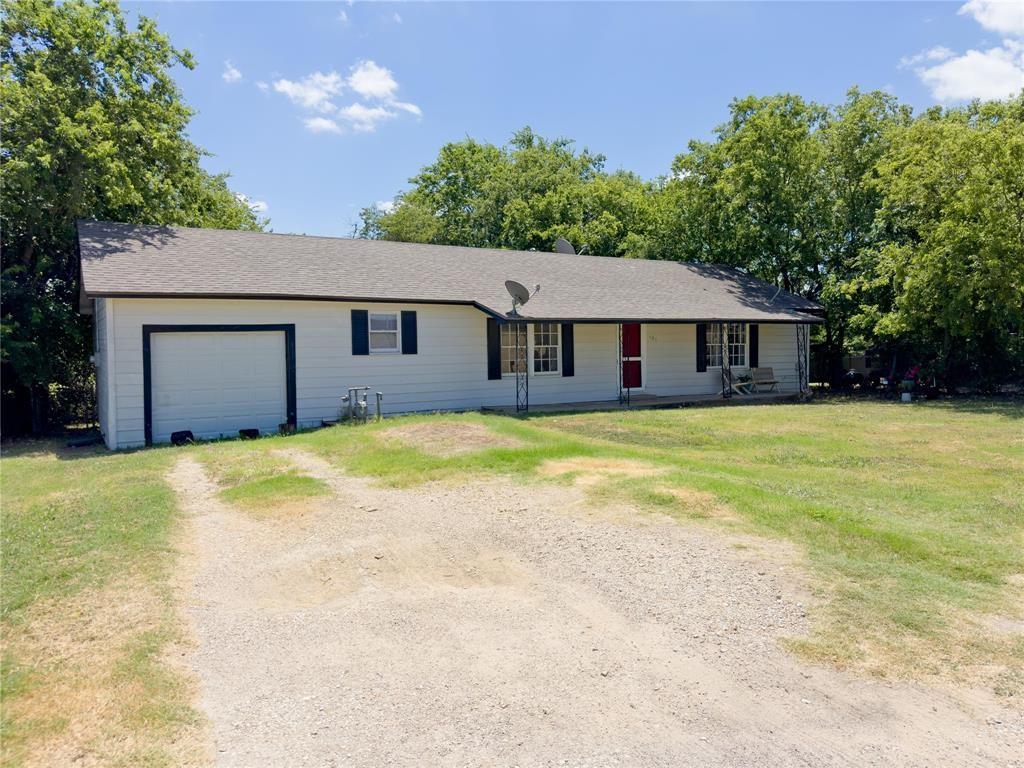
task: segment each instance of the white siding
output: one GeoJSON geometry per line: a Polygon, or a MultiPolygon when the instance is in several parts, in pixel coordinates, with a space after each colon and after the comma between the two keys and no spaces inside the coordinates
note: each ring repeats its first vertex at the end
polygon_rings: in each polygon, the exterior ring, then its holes
{"type": "MultiPolygon", "coordinates": [[[[368,304],[310,301],[164,299],[107,299],[106,320],[110,342],[106,373],[111,386],[105,424],[110,447],[134,446],[144,443],[142,324],[225,324],[290,323],[296,326],[296,401],[299,427],[313,426],[338,416],[339,400],[349,386],[368,386],[383,393],[386,413],[443,410],[464,410],[515,403],[515,379],[487,380],[486,315],[469,306],[368,304]],[[355,357],[351,353],[351,309],[379,311],[417,311],[418,355],[376,354],[355,357]]],[[[535,375],[530,378],[530,402],[534,405],[616,399],[618,390],[616,343],[619,336],[615,325],[579,324],[574,328],[575,376],[535,375]]],[[[645,329],[645,391],[654,394],[714,393],[721,386],[717,371],[695,373],[694,325],[647,325],[645,329]]],[[[761,365],[775,367],[776,376],[793,382],[789,388],[795,390],[795,332],[791,326],[762,326],[761,331],[761,365]]]]}
{"type": "Polygon", "coordinates": [[[100,430],[106,444],[110,448],[117,447],[115,441],[116,434],[114,397],[111,373],[113,369],[111,337],[111,316],[112,309],[110,300],[100,298],[94,300],[94,362],[96,374],[97,407],[100,430]]]}

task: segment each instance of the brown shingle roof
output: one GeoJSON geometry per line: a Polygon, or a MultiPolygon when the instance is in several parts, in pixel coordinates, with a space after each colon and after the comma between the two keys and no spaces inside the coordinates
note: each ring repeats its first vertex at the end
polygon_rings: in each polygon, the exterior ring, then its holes
{"type": "Polygon", "coordinates": [[[524,318],[581,321],[681,321],[726,320],[758,322],[820,322],[808,313],[820,309],[818,305],[729,268],[713,265],[320,237],[83,221],[78,224],[83,286],[86,297],[110,296],[284,298],[453,303],[471,304],[500,317],[512,308],[504,283],[509,278],[540,290],[520,312],[524,318]]]}

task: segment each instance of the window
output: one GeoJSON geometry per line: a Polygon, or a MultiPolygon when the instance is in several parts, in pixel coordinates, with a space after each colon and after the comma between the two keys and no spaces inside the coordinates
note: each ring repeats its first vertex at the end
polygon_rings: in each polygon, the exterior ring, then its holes
{"type": "Polygon", "coordinates": [[[559,325],[554,323],[540,323],[534,325],[533,366],[534,373],[553,373],[559,371],[559,325]]]}
{"type": "Polygon", "coordinates": [[[502,375],[513,375],[519,370],[526,371],[527,349],[527,334],[525,324],[502,324],[500,328],[501,350],[501,369],[502,375]],[[517,333],[518,335],[518,367],[517,364],[517,333]]]}
{"type": "MultiPolygon", "coordinates": [[[[746,365],[747,357],[747,325],[742,323],[731,323],[727,325],[728,359],[730,367],[742,367],[746,365]]],[[[722,367],[722,339],[721,334],[722,324],[709,323],[707,327],[706,346],[706,358],[708,367],[722,367]]]]}
{"type": "Polygon", "coordinates": [[[370,313],[369,318],[369,348],[371,352],[397,352],[399,348],[398,330],[399,326],[397,313],[370,313]]]}

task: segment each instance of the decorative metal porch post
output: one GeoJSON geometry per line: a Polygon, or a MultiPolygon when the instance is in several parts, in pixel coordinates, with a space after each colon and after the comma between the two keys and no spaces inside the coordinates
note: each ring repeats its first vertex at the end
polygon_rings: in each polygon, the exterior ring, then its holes
{"type": "Polygon", "coordinates": [[[808,349],[808,325],[799,323],[796,327],[797,358],[798,390],[800,394],[807,394],[809,390],[808,349]]]}
{"type": "Polygon", "coordinates": [[[527,353],[527,329],[525,323],[513,323],[515,338],[515,356],[516,402],[516,412],[529,411],[529,382],[527,353]]]}
{"type": "Polygon", "coordinates": [[[722,387],[722,395],[724,399],[730,399],[732,395],[732,383],[731,368],[729,354],[729,344],[728,337],[729,325],[726,323],[720,323],[721,365],[722,387]]]}

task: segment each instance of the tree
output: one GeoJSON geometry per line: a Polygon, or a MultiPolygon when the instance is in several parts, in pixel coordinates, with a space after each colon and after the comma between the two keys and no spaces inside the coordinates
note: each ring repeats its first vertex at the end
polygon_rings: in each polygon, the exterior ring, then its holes
{"type": "Polygon", "coordinates": [[[675,158],[671,178],[662,191],[669,208],[662,220],[669,227],[662,234],[663,245],[654,249],[663,257],[697,261],[712,261],[738,266],[787,290],[815,297],[820,290],[817,266],[825,203],[821,181],[822,149],[814,134],[826,117],[824,108],[788,94],[763,98],[748,97],[731,102],[729,120],[717,128],[715,142],[690,142],[689,151],[675,158]]]}
{"type": "MultiPolygon", "coordinates": [[[[860,273],[883,234],[875,225],[877,213],[882,203],[883,195],[877,172],[878,165],[891,149],[895,129],[910,124],[911,110],[891,96],[878,91],[863,93],[855,88],[850,90],[844,103],[829,109],[818,136],[822,146],[822,182],[825,186],[826,206],[826,227],[822,232],[818,282],[820,286],[818,298],[826,309],[828,320],[824,327],[822,353],[831,380],[836,381],[843,375],[842,358],[847,350],[852,317],[857,313],[857,304],[847,287],[860,273]]],[[[876,341],[871,337],[861,335],[855,338],[856,347],[864,349],[876,341]]]]}
{"type": "Polygon", "coordinates": [[[191,114],[169,72],[175,65],[194,66],[190,53],[174,48],[152,20],[142,17],[132,30],[115,1],[12,0],[5,3],[0,24],[0,107],[4,129],[0,151],[0,225],[4,237],[0,283],[3,294],[2,329],[5,429],[9,434],[30,403],[32,431],[39,433],[45,426],[49,390],[55,383],[67,383],[88,375],[89,323],[77,314],[78,268],[75,241],[75,220],[93,218],[142,223],[258,229],[265,225],[244,202],[231,193],[224,176],[211,176],[199,166],[202,151],[189,141],[186,130],[191,114]]]}
{"type": "Polygon", "coordinates": [[[625,255],[638,248],[638,237],[646,228],[650,210],[648,186],[632,173],[605,173],[603,156],[573,149],[572,142],[566,139],[546,140],[527,127],[515,133],[507,146],[499,147],[470,139],[442,146],[437,159],[410,179],[411,188],[397,196],[395,208],[388,213],[374,207],[364,209],[358,235],[403,241],[549,251],[558,237],[565,237],[579,246],[586,245],[590,254],[625,255]]]}
{"type": "Polygon", "coordinates": [[[851,89],[844,104],[828,108],[808,103],[793,94],[733,101],[729,120],[718,128],[714,142],[690,142],[689,151],[676,158],[671,175],[656,192],[654,232],[647,247],[650,257],[727,263],[823,304],[827,315],[820,337],[826,364],[834,380],[842,374],[841,359],[847,348],[847,329],[857,305],[845,287],[858,272],[862,253],[876,245],[875,215],[883,196],[876,182],[876,166],[888,149],[893,128],[909,123],[910,111],[885,94],[851,89]]]}
{"type": "Polygon", "coordinates": [[[877,188],[882,200],[876,224],[880,231],[876,248],[857,264],[857,273],[847,288],[860,307],[854,322],[864,334],[911,348],[918,361],[926,363],[938,379],[952,385],[967,378],[995,382],[1024,372],[1024,92],[1007,102],[974,103],[966,107],[947,110],[933,108],[893,134],[892,145],[878,164],[877,188]]]}

